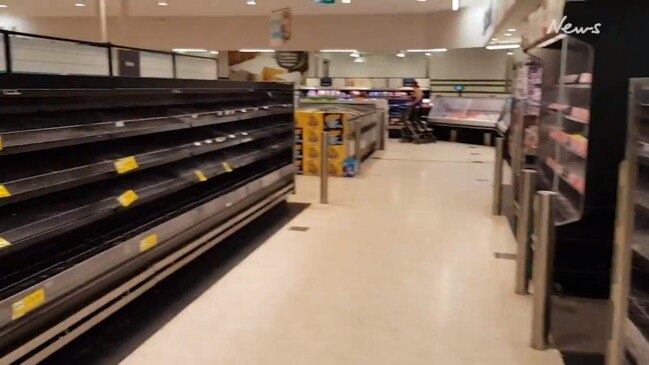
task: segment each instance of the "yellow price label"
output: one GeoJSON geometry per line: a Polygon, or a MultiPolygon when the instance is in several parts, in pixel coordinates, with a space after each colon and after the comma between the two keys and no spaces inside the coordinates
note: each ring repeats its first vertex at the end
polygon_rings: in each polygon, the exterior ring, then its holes
{"type": "Polygon", "coordinates": [[[0,136],[0,151],[3,150],[3,139],[1,135],[0,136]]]}
{"type": "Polygon", "coordinates": [[[157,234],[153,234],[151,235],[146,237],[140,241],[140,252],[144,252],[154,247],[158,244],[158,238],[157,234]]]}
{"type": "Polygon", "coordinates": [[[5,239],[1,237],[0,238],[0,249],[6,248],[12,245],[11,244],[11,243],[5,239]]]}
{"type": "Polygon", "coordinates": [[[46,298],[45,290],[42,288],[28,295],[21,300],[12,304],[12,320],[18,319],[42,305],[45,302],[46,298]]]}
{"type": "Polygon", "coordinates": [[[0,184],[0,199],[3,198],[11,197],[12,195],[11,193],[6,186],[0,184]]]}
{"type": "Polygon", "coordinates": [[[195,174],[196,176],[200,182],[204,182],[208,180],[204,173],[200,170],[195,170],[195,174]]]}
{"type": "Polygon", "coordinates": [[[224,167],[225,171],[229,173],[233,171],[233,169],[228,162],[222,162],[222,166],[224,167]]]}
{"type": "Polygon", "coordinates": [[[139,197],[136,192],[132,190],[128,190],[117,198],[117,200],[122,206],[127,207],[129,206],[139,199],[139,197]]]}
{"type": "Polygon", "coordinates": [[[118,174],[124,174],[131,171],[139,168],[139,165],[135,157],[131,156],[130,157],[122,158],[115,161],[114,164],[116,170],[118,174]]]}

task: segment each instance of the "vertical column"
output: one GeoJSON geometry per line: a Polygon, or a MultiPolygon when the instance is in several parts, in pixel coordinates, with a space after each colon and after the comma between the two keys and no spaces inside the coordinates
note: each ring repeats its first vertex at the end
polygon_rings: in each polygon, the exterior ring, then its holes
{"type": "Polygon", "coordinates": [[[101,38],[101,42],[106,43],[108,42],[107,25],[106,5],[105,0],[98,0],[99,10],[100,26],[101,38]]]}
{"type": "Polygon", "coordinates": [[[322,132],[321,143],[321,150],[320,173],[320,204],[328,204],[328,172],[327,168],[328,156],[328,132],[322,132]]]}
{"type": "Polygon", "coordinates": [[[530,256],[531,252],[530,241],[530,228],[532,228],[533,203],[536,184],[536,171],[531,169],[524,169],[522,172],[521,195],[517,216],[516,237],[518,250],[517,251],[516,287],[515,292],[520,295],[524,295],[528,294],[528,284],[530,277],[530,256]]]}
{"type": "Polygon", "coordinates": [[[502,208],[502,175],[504,152],[504,138],[500,137],[496,138],[495,159],[494,175],[493,184],[493,191],[492,214],[495,215],[500,215],[502,208]]]}
{"type": "Polygon", "coordinates": [[[533,299],[532,335],[531,344],[532,348],[539,350],[544,350],[548,348],[549,321],[549,310],[553,270],[555,235],[554,219],[553,216],[556,193],[549,191],[539,191],[536,196],[535,233],[533,243],[534,256],[533,275],[534,292],[533,299]]]}

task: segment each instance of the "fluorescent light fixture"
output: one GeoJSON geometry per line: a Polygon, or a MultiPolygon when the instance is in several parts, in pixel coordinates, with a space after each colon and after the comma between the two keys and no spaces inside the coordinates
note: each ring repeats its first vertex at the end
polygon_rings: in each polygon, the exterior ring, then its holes
{"type": "Polygon", "coordinates": [[[330,53],[354,53],[359,51],[355,49],[323,49],[319,51],[321,52],[330,53]]]}
{"type": "Polygon", "coordinates": [[[452,10],[454,11],[458,11],[460,6],[459,2],[461,1],[459,0],[452,0],[452,10]]]}
{"type": "Polygon", "coordinates": [[[449,50],[445,48],[436,48],[434,49],[412,49],[406,50],[406,52],[411,53],[422,53],[441,52],[446,52],[449,50]]]}
{"type": "Polygon", "coordinates": [[[425,2],[428,0],[416,0],[419,2],[425,2]]]}
{"type": "Polygon", "coordinates": [[[511,56],[515,54],[512,52],[506,52],[508,53],[506,54],[511,56]]]}
{"type": "Polygon", "coordinates": [[[397,57],[402,58],[406,57],[405,53],[401,52],[398,52],[396,55],[397,57]]]}
{"type": "Polygon", "coordinates": [[[85,1],[86,0],[77,0],[74,5],[77,7],[84,7],[86,6],[85,1]]]}
{"type": "Polygon", "coordinates": [[[247,0],[246,3],[248,5],[256,5],[256,1],[254,0],[247,0]]]}
{"type": "Polygon", "coordinates": [[[351,4],[351,0],[342,0],[342,3],[345,4],[351,4]]]}
{"type": "Polygon", "coordinates": [[[219,53],[219,51],[210,51],[210,54],[214,55],[218,55],[219,53]]]}
{"type": "Polygon", "coordinates": [[[5,4],[0,4],[0,8],[7,8],[9,7],[5,4]]]}
{"type": "Polygon", "coordinates": [[[516,32],[516,29],[515,28],[511,28],[506,30],[509,32],[516,32]]]}
{"type": "Polygon", "coordinates": [[[505,34],[503,35],[508,37],[513,35],[510,33],[503,33],[505,34]]]}
{"type": "Polygon", "coordinates": [[[172,51],[178,53],[198,53],[207,52],[207,50],[206,49],[190,48],[177,48],[172,50],[172,51]]]}
{"type": "Polygon", "coordinates": [[[490,45],[486,46],[486,49],[491,50],[496,50],[511,49],[515,49],[520,48],[520,44],[501,44],[497,45],[490,45]]]}
{"type": "Polygon", "coordinates": [[[159,0],[157,4],[159,6],[168,6],[168,0],[159,0]]]}
{"type": "Polygon", "coordinates": [[[497,39],[499,38],[492,38],[491,41],[495,41],[494,42],[499,40],[497,39]]]}
{"type": "Polygon", "coordinates": [[[354,52],[350,53],[350,56],[355,58],[359,58],[360,56],[361,55],[357,52],[354,52]]]}
{"type": "Polygon", "coordinates": [[[250,53],[273,53],[276,51],[272,49],[240,49],[239,52],[250,53]]]}

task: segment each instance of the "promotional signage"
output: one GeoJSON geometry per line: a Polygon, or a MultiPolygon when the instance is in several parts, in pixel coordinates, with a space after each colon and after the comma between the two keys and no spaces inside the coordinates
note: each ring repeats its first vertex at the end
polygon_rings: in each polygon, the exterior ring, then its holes
{"type": "Polygon", "coordinates": [[[330,77],[324,77],[320,79],[320,86],[324,87],[328,87],[332,86],[332,78],[330,77]]]}
{"type": "Polygon", "coordinates": [[[122,49],[118,49],[117,54],[119,75],[126,77],[141,77],[140,60],[140,54],[138,51],[122,49]]]}
{"type": "Polygon", "coordinates": [[[335,4],[336,2],[336,0],[312,0],[313,3],[322,4],[335,4]]]}
{"type": "Polygon", "coordinates": [[[271,12],[270,23],[270,42],[271,46],[281,46],[291,39],[292,13],[290,8],[284,8],[271,12]]]}

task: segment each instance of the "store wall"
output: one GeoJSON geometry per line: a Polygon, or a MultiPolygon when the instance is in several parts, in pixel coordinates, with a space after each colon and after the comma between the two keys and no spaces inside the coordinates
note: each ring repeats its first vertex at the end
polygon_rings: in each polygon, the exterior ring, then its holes
{"type": "Polygon", "coordinates": [[[362,58],[366,61],[362,63],[353,62],[356,60],[347,54],[335,53],[323,53],[320,55],[330,61],[330,77],[353,77],[357,78],[368,77],[426,77],[428,57],[422,54],[410,54],[404,58],[397,57],[394,53],[382,53],[364,54],[362,58]]]}
{"type": "MultiPolygon", "coordinates": [[[[363,15],[328,16],[294,16],[293,39],[286,45],[285,50],[316,50],[330,48],[358,48],[375,51],[392,51],[411,48],[459,48],[484,46],[487,40],[482,28],[484,8],[472,7],[457,12],[447,11],[425,14],[363,15]]],[[[269,17],[184,17],[154,18],[150,17],[120,18],[115,17],[108,20],[109,42],[139,47],[167,50],[180,47],[194,47],[218,50],[233,50],[243,48],[267,48],[269,44],[269,17]]],[[[0,25],[6,29],[15,29],[19,31],[96,41],[100,40],[99,23],[97,18],[83,17],[15,18],[0,15],[0,25]]]]}
{"type": "Polygon", "coordinates": [[[470,49],[462,49],[452,50],[446,53],[433,55],[430,60],[429,77],[432,79],[477,79],[507,79],[507,64],[508,56],[506,51],[491,51],[484,48],[472,48],[470,49]]]}
{"type": "MultiPolygon", "coordinates": [[[[349,54],[335,53],[322,53],[321,57],[330,60],[330,77],[352,77],[356,78],[369,77],[396,77],[400,78],[407,77],[441,79],[464,79],[501,80],[507,78],[508,62],[508,56],[506,51],[490,51],[484,48],[470,48],[468,49],[456,49],[441,53],[433,53],[430,57],[423,54],[409,54],[404,58],[396,57],[395,53],[364,54],[365,62],[357,64],[349,54]]],[[[317,77],[322,77],[322,70],[320,66],[317,77]]]]}

